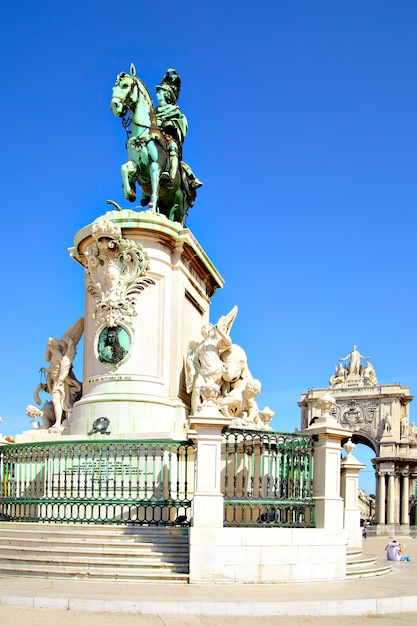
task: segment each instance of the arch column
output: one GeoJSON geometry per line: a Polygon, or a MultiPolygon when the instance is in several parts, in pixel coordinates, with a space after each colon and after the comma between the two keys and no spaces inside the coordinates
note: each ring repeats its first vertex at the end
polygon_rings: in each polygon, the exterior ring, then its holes
{"type": "Polygon", "coordinates": [[[401,516],[401,482],[402,476],[396,471],[394,475],[395,477],[395,487],[394,510],[394,524],[400,524],[401,516]]]}
{"type": "Polygon", "coordinates": [[[378,485],[376,503],[377,520],[377,524],[386,524],[385,511],[385,500],[386,496],[385,479],[385,473],[379,471],[377,475],[378,477],[378,485]]]}
{"type": "Polygon", "coordinates": [[[416,484],[415,482],[417,477],[414,472],[415,472],[415,467],[410,468],[409,475],[409,492],[410,512],[410,516],[409,520],[410,526],[415,526],[417,517],[416,502],[416,484]]]}
{"type": "Polygon", "coordinates": [[[394,472],[390,472],[388,475],[387,501],[387,524],[395,524],[395,479],[394,472]]]}
{"type": "Polygon", "coordinates": [[[409,525],[409,480],[408,469],[403,472],[401,478],[402,482],[401,497],[401,516],[400,523],[404,525],[409,525]]]}

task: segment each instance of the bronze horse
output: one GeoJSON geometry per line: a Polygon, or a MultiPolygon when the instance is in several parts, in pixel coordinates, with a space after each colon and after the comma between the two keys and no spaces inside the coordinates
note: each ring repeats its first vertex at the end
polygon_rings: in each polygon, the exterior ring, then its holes
{"type": "Polygon", "coordinates": [[[196,195],[196,187],[202,184],[198,181],[199,185],[192,184],[196,179],[190,177],[188,166],[181,162],[172,181],[160,176],[169,169],[169,153],[168,146],[169,140],[158,125],[153,101],[144,83],[137,77],[135,68],[132,63],[129,74],[123,72],[119,74],[113,87],[110,108],[117,117],[125,118],[129,111],[131,112],[130,136],[127,141],[128,161],[121,166],[123,188],[126,199],[133,203],[136,199],[136,182],[142,188],[141,206],[148,206],[151,211],[161,213],[170,219],[184,224],[188,210],[194,203],[196,195]]]}

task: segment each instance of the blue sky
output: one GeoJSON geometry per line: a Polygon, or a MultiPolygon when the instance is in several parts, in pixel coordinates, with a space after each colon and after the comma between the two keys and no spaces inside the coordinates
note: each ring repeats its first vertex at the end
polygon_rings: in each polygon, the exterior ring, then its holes
{"type": "MultiPolygon", "coordinates": [[[[183,79],[179,104],[190,122],[183,156],[204,184],[186,222],[225,279],[225,287],[212,298],[212,322],[238,304],[239,310],[231,338],[246,349],[252,374],[262,381],[263,388],[259,403],[275,409],[274,427],[285,431],[299,427],[299,395],[311,387],[325,387],[338,358],[346,355],[354,342],[362,353],[370,355],[380,382],[400,382],[414,390],[417,386],[416,337],[416,265],[415,261],[417,136],[417,4],[412,1],[356,1],[294,0],[149,2],[5,0],[0,5],[1,139],[1,187],[3,244],[0,248],[3,287],[2,291],[1,432],[9,436],[30,427],[24,411],[39,380],[47,337],[59,336],[83,313],[84,275],[67,253],[76,232],[107,210],[107,197],[124,205],[119,171],[125,157],[123,129],[108,107],[115,76],[135,62],[138,74],[152,91],[168,67],[175,67],[183,79]]],[[[366,473],[360,484],[373,491],[372,472],[366,473]]],[[[411,420],[417,421],[417,411],[411,404],[411,420]]],[[[81,353],[75,364],[81,378],[81,353]]]]}

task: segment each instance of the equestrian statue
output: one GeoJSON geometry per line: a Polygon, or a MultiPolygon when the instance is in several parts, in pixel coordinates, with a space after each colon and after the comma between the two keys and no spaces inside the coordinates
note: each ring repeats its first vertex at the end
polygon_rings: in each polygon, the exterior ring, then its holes
{"type": "Polygon", "coordinates": [[[158,103],[156,109],[146,87],[136,75],[135,65],[131,64],[130,73],[123,72],[118,75],[112,91],[110,109],[118,117],[122,118],[122,123],[127,132],[128,137],[127,141],[128,161],[121,166],[123,191],[126,199],[133,203],[136,199],[136,182],[141,187],[142,195],[140,202],[141,206],[147,206],[151,211],[161,213],[170,219],[184,224],[188,209],[193,206],[196,196],[196,191],[202,184],[195,176],[190,167],[182,161],[182,146],[188,130],[187,119],[177,105],[182,80],[174,69],[167,70],[160,84],[155,87],[158,103]]]}

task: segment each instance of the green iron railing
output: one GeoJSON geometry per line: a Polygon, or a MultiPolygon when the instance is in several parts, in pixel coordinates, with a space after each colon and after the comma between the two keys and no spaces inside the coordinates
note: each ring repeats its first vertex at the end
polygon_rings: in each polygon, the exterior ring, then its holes
{"type": "Polygon", "coordinates": [[[263,431],[247,431],[239,429],[229,429],[224,432],[225,438],[224,453],[225,457],[224,470],[224,526],[260,526],[314,527],[313,474],[313,441],[311,436],[263,431]]]}
{"type": "MultiPolygon", "coordinates": [[[[189,525],[191,521],[191,509],[194,490],[194,446],[193,442],[119,440],[115,441],[64,441],[15,444],[0,447],[0,475],[1,479],[0,516],[2,520],[153,525],[189,525]]],[[[224,432],[222,456],[222,478],[224,498],[224,526],[269,526],[314,527],[314,503],[312,495],[313,463],[313,443],[311,437],[304,435],[236,429],[229,429],[224,432]]]]}
{"type": "Polygon", "coordinates": [[[194,447],[191,441],[175,442],[167,440],[149,441],[42,442],[8,445],[0,448],[0,472],[2,488],[0,500],[0,518],[4,520],[29,521],[96,523],[155,525],[189,525],[191,517],[191,499],[189,494],[193,492],[194,458],[194,447]]]}

